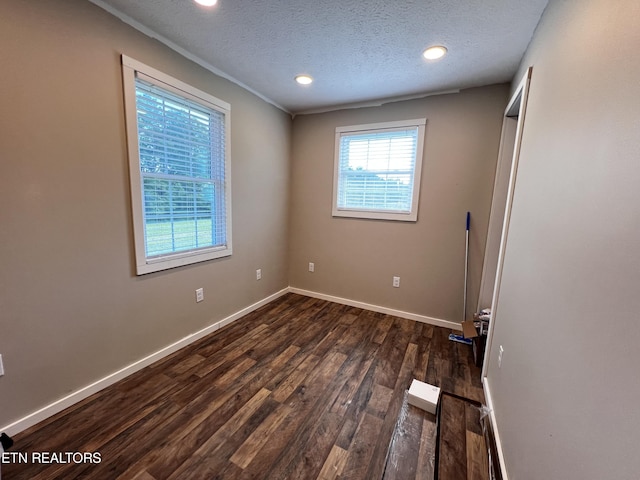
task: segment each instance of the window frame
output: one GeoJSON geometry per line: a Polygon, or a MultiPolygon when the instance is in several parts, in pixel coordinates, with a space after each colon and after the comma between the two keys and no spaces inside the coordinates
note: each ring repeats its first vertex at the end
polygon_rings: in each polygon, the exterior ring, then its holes
{"type": "Polygon", "coordinates": [[[230,117],[231,107],[228,103],[129,57],[122,55],[122,67],[127,145],[129,161],[129,172],[136,266],[136,275],[142,275],[232,255],[231,182],[231,166],[230,117]],[[200,248],[149,257],[146,253],[144,201],[144,192],[142,181],[139,146],[135,79],[138,72],[143,80],[150,81],[161,88],[224,115],[224,142],[225,148],[224,171],[224,182],[226,245],[200,248]]]}
{"type": "Polygon", "coordinates": [[[415,119],[336,127],[335,134],[334,173],[333,186],[332,217],[341,217],[416,222],[418,214],[419,196],[423,158],[426,118],[415,119]],[[377,133],[410,128],[417,128],[416,155],[413,172],[413,179],[411,203],[411,211],[405,212],[390,210],[381,210],[339,207],[338,202],[340,175],[340,149],[342,137],[351,134],[355,135],[367,133],[377,133]]]}

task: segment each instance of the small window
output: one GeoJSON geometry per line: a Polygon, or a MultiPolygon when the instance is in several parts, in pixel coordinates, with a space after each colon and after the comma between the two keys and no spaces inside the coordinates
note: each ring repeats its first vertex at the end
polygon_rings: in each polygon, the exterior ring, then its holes
{"type": "Polygon", "coordinates": [[[333,216],[408,221],[417,221],[417,216],[422,157],[426,119],[413,120],[343,127],[336,128],[336,145],[334,181],[333,216]]]}
{"type": "Polygon", "coordinates": [[[138,275],[231,255],[230,176],[229,136],[230,106],[220,100],[127,57],[123,56],[123,72],[136,257],[138,275]]]}

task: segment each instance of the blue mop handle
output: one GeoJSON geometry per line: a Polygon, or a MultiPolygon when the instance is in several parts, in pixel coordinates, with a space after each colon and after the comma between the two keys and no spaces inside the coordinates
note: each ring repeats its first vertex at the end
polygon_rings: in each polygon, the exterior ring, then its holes
{"type": "Polygon", "coordinates": [[[465,246],[465,265],[464,280],[463,303],[463,308],[462,319],[463,323],[466,319],[467,299],[467,292],[468,270],[469,246],[470,215],[470,213],[468,210],[466,218],[465,246]]]}

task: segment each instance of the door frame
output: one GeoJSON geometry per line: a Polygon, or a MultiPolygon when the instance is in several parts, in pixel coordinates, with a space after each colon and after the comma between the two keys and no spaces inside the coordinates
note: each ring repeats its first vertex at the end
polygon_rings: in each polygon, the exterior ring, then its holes
{"type": "MultiPolygon", "coordinates": [[[[511,166],[505,207],[497,262],[495,273],[495,279],[491,304],[491,319],[489,326],[483,364],[482,375],[483,380],[487,375],[488,366],[492,345],[492,338],[498,316],[497,307],[499,297],[506,245],[508,238],[509,227],[521,147],[522,136],[533,67],[530,66],[515,90],[505,110],[503,124],[496,177],[500,168],[504,168],[504,162],[508,154],[506,145],[511,142],[507,134],[508,129],[507,124],[517,117],[517,123],[511,159],[511,166]]],[[[487,252],[485,250],[485,256],[480,291],[481,295],[486,273],[485,269],[491,269],[492,265],[486,265],[487,252]]],[[[492,213],[495,211],[492,205],[492,213]]]]}

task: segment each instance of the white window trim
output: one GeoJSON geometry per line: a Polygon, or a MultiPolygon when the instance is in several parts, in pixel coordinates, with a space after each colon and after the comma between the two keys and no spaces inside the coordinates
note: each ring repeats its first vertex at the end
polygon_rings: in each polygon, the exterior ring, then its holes
{"type": "Polygon", "coordinates": [[[224,101],[122,54],[122,64],[127,140],[134,236],[137,275],[141,275],[232,255],[231,185],[230,150],[230,105],[224,101]],[[187,251],[150,258],[146,258],[143,204],[143,193],[141,180],[138,135],[135,79],[136,73],[161,83],[163,88],[225,114],[225,171],[226,245],[187,251]]]}
{"type": "Polygon", "coordinates": [[[344,217],[385,220],[406,221],[413,222],[417,221],[422,168],[426,118],[347,126],[336,127],[335,136],[334,173],[332,210],[332,217],[344,217]],[[338,199],[340,148],[341,136],[346,133],[360,133],[370,131],[378,131],[388,129],[414,128],[418,129],[412,198],[411,212],[393,212],[385,210],[381,211],[368,209],[338,208],[338,199]]]}

